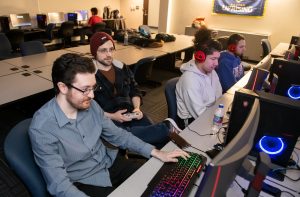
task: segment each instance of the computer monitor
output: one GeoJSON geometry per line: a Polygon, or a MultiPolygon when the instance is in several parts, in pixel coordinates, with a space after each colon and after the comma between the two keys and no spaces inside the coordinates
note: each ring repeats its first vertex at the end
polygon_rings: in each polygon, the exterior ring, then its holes
{"type": "Polygon", "coordinates": [[[88,10],[78,10],[74,12],[77,13],[77,20],[80,21],[87,21],[88,19],[88,12],[89,14],[88,10]]]}
{"type": "Polygon", "coordinates": [[[275,90],[275,94],[288,97],[292,99],[299,100],[300,100],[300,79],[299,75],[300,71],[300,61],[288,60],[287,60],[280,58],[276,58],[271,66],[270,71],[269,79],[267,79],[271,82],[275,73],[278,77],[278,81],[275,90]]]}
{"type": "Polygon", "coordinates": [[[268,55],[262,60],[257,64],[253,67],[255,68],[259,68],[267,70],[269,70],[272,63],[272,58],[270,54],[268,55]]]}
{"type": "Polygon", "coordinates": [[[300,129],[299,125],[300,119],[300,102],[285,97],[262,91],[255,92],[245,89],[241,89],[235,92],[234,98],[231,111],[230,118],[226,135],[225,144],[229,144],[235,137],[239,131],[251,110],[253,104],[256,99],[259,99],[260,103],[260,119],[254,140],[254,145],[250,153],[252,159],[257,159],[259,151],[263,151],[270,156],[272,163],[282,167],[286,167],[290,158],[300,133],[300,129]]]}
{"type": "Polygon", "coordinates": [[[264,84],[267,77],[269,73],[270,72],[266,70],[261,68],[256,68],[254,67],[252,71],[249,79],[245,87],[244,88],[254,91],[257,90],[262,90],[264,84]]]}
{"type": "Polygon", "coordinates": [[[289,47],[289,50],[292,46],[293,45],[298,45],[300,37],[299,39],[299,36],[292,36],[291,39],[289,47]]]}
{"type": "Polygon", "coordinates": [[[68,21],[73,21],[75,24],[77,21],[77,17],[78,17],[77,13],[68,13],[67,15],[68,21]]]}
{"type": "Polygon", "coordinates": [[[37,14],[36,16],[38,27],[43,29],[46,28],[47,24],[47,16],[44,14],[37,14]]]}
{"type": "Polygon", "coordinates": [[[259,100],[255,99],[248,116],[243,125],[235,137],[231,141],[211,162],[206,169],[204,176],[202,180],[195,196],[225,196],[226,192],[235,178],[239,170],[251,149],[253,145],[254,136],[258,125],[260,113],[260,107],[259,100]]]}
{"type": "Polygon", "coordinates": [[[62,12],[50,12],[52,13],[48,13],[48,23],[52,23],[57,24],[63,23],[65,20],[64,13],[62,12]]]}
{"type": "Polygon", "coordinates": [[[31,26],[31,19],[29,13],[25,13],[21,14],[10,14],[10,19],[12,27],[18,27],[31,26]]]}

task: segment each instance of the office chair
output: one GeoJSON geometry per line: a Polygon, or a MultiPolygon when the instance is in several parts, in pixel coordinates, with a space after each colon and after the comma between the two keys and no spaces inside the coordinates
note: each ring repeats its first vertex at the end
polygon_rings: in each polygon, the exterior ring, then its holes
{"type": "Polygon", "coordinates": [[[12,47],[10,42],[4,33],[0,33],[0,60],[11,58],[19,56],[20,55],[12,53],[13,52],[12,47]]]}
{"type": "Polygon", "coordinates": [[[216,39],[221,43],[222,47],[222,51],[227,49],[227,45],[229,37],[230,36],[221,36],[216,39]]]}
{"type": "Polygon", "coordinates": [[[71,37],[73,36],[74,32],[73,27],[74,29],[74,22],[72,21],[66,21],[62,23],[61,26],[58,31],[58,35],[62,38],[63,44],[63,48],[67,47],[65,46],[70,46],[71,44],[71,37]]]}
{"type": "Polygon", "coordinates": [[[42,38],[36,40],[40,41],[45,44],[46,43],[51,43],[53,39],[53,31],[56,25],[53,23],[49,23],[46,28],[45,31],[45,33],[42,38]]]}
{"type": "Polygon", "coordinates": [[[27,119],[20,122],[15,126],[14,126],[5,139],[4,144],[4,153],[10,167],[14,170],[17,175],[23,182],[27,188],[34,197],[45,197],[49,196],[46,188],[46,184],[41,173],[39,168],[36,164],[34,160],[33,153],[31,147],[30,140],[28,135],[28,131],[31,119],[27,119]]]}
{"type": "Polygon", "coordinates": [[[261,54],[262,59],[266,56],[271,52],[271,45],[268,39],[263,39],[261,40],[262,52],[263,50],[262,56],[261,54]]]}
{"type": "Polygon", "coordinates": [[[155,87],[161,86],[161,83],[150,79],[152,74],[152,70],[154,63],[156,59],[154,56],[150,56],[150,57],[143,58],[141,59],[133,66],[132,71],[134,75],[135,81],[140,85],[144,85],[148,86],[155,87]]]}
{"type": "Polygon", "coordinates": [[[9,40],[11,44],[13,51],[18,52],[19,50],[19,48],[21,43],[24,42],[24,31],[19,29],[13,29],[8,32],[7,33],[7,37],[9,40]]]}
{"type": "Polygon", "coordinates": [[[47,52],[47,50],[41,41],[27,41],[29,42],[24,42],[20,44],[20,48],[22,56],[32,55],[34,54],[43,53],[47,52]]]}
{"type": "Polygon", "coordinates": [[[165,97],[167,102],[168,114],[168,118],[172,118],[178,125],[179,116],[178,118],[177,111],[177,104],[175,91],[176,89],[176,85],[179,79],[179,77],[177,77],[175,78],[170,79],[166,82],[165,89],[165,97]]]}

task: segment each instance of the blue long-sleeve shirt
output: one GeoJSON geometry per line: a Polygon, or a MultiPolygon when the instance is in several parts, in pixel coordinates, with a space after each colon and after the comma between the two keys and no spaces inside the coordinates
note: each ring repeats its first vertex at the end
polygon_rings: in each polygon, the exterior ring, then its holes
{"type": "Polygon", "coordinates": [[[240,79],[244,76],[244,71],[243,67],[241,63],[241,59],[238,57],[232,54],[227,51],[223,51],[220,55],[218,68],[215,69],[219,77],[223,92],[225,92],[230,88],[240,79]]]}
{"type": "Polygon", "coordinates": [[[122,148],[126,148],[139,153],[146,157],[150,157],[151,150],[155,147],[145,143],[128,132],[115,126],[111,120],[105,117],[103,111],[95,101],[92,101],[90,108],[86,110],[78,111],[76,120],[72,120],[68,119],[59,106],[55,98],[53,98],[35,113],[29,130],[29,134],[36,163],[40,168],[47,185],[49,193],[56,196],[68,196],[77,197],[86,196],[83,192],[79,191],[72,183],[75,182],[99,186],[112,186],[110,179],[108,168],[111,167],[116,157],[117,151],[107,148],[103,143],[100,137],[114,145],[122,148]]]}

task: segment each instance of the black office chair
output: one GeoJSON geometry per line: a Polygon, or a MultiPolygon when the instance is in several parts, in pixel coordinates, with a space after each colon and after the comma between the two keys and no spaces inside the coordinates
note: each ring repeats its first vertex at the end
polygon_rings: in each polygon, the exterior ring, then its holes
{"type": "Polygon", "coordinates": [[[166,82],[165,89],[165,96],[167,103],[168,113],[168,117],[171,118],[178,124],[179,116],[178,118],[177,111],[177,105],[175,89],[176,91],[176,85],[179,79],[179,77],[177,77],[175,78],[170,79],[166,82]]]}
{"type": "Polygon", "coordinates": [[[227,45],[229,37],[230,36],[221,36],[216,39],[221,43],[222,47],[222,50],[226,50],[227,49],[227,45]]]}
{"type": "Polygon", "coordinates": [[[63,44],[63,48],[67,47],[65,46],[70,47],[71,45],[71,37],[73,36],[74,32],[73,27],[74,29],[74,22],[72,21],[66,21],[62,23],[60,29],[59,27],[58,34],[60,38],[61,36],[63,44]]]}
{"type": "Polygon", "coordinates": [[[154,56],[149,56],[151,57],[147,57],[140,60],[134,65],[132,69],[136,82],[140,85],[144,85],[148,86],[155,87],[161,86],[161,83],[156,81],[151,80],[152,70],[154,63],[156,59],[154,56]]]}
{"type": "Polygon", "coordinates": [[[19,48],[21,43],[24,42],[24,31],[19,29],[13,29],[11,30],[6,34],[11,44],[12,48],[14,52],[18,52],[20,48],[19,48]]]}
{"type": "Polygon", "coordinates": [[[11,44],[7,37],[4,33],[0,33],[0,60],[16,57],[21,55],[18,54],[14,54],[12,48],[11,44]]]}
{"type": "Polygon", "coordinates": [[[271,45],[268,39],[262,39],[261,42],[262,49],[262,53],[261,57],[262,59],[266,56],[271,52],[271,45]]]}
{"type": "Polygon", "coordinates": [[[53,39],[53,31],[56,25],[53,23],[49,23],[46,28],[45,31],[44,35],[40,38],[36,40],[40,41],[45,44],[46,43],[51,43],[53,39]]]}
{"type": "Polygon", "coordinates": [[[27,119],[20,122],[14,127],[12,129],[8,134],[4,142],[4,153],[10,167],[14,170],[17,175],[23,182],[33,197],[45,197],[50,196],[47,191],[45,182],[39,168],[36,164],[34,160],[33,154],[30,141],[28,134],[29,124],[30,126],[31,119],[27,119]]]}
{"type": "Polygon", "coordinates": [[[29,42],[24,42],[20,44],[20,48],[22,56],[32,55],[34,54],[43,53],[47,52],[47,50],[41,41],[27,41],[29,42]]]}

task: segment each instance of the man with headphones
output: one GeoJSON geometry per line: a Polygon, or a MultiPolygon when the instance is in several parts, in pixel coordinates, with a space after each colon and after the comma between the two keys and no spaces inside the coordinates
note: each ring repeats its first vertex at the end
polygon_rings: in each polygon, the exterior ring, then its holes
{"type": "Polygon", "coordinates": [[[178,123],[179,123],[179,127],[184,128],[206,110],[206,108],[212,105],[222,94],[222,90],[217,73],[214,70],[218,64],[218,60],[220,55],[221,45],[218,41],[212,39],[211,35],[211,31],[206,28],[207,27],[203,27],[196,32],[194,40],[194,58],[188,62],[182,65],[180,69],[183,74],[182,75],[176,85],[177,113],[180,119],[178,123]]]}
{"type": "Polygon", "coordinates": [[[222,86],[223,92],[225,92],[231,87],[240,79],[244,76],[244,71],[243,66],[241,62],[241,58],[243,54],[246,49],[246,44],[245,40],[243,36],[239,34],[232,34],[229,38],[227,43],[228,45],[227,50],[221,52],[219,60],[219,65],[216,69],[218,75],[222,86]]]}

